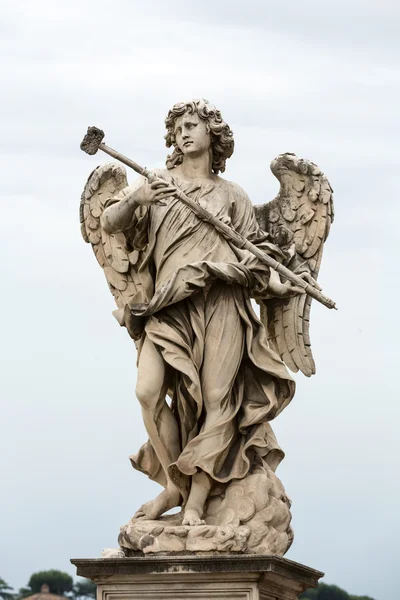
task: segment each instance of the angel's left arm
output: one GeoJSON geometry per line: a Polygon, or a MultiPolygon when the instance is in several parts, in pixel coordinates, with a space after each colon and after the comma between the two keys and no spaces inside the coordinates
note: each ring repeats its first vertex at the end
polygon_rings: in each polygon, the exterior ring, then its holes
{"type": "Polygon", "coordinates": [[[138,188],[142,186],[144,182],[144,178],[140,178],[132,185],[128,186],[123,189],[114,197],[107,200],[105,204],[105,209],[101,218],[101,223],[104,230],[110,234],[125,231],[133,227],[137,219],[136,210],[138,206],[134,199],[134,193],[138,188]]]}

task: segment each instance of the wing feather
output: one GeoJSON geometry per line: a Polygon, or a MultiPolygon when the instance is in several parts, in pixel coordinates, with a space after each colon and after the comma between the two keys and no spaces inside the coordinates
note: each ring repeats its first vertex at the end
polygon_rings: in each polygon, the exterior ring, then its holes
{"type": "MultiPolygon", "coordinates": [[[[286,265],[297,274],[306,273],[316,280],[319,272],[323,251],[323,245],[328,236],[334,215],[333,192],[328,180],[318,167],[310,161],[298,158],[293,154],[287,153],[278,156],[271,164],[271,170],[280,182],[280,190],[278,195],[273,201],[255,208],[256,218],[261,228],[268,231],[277,245],[288,252],[290,258],[286,265]]],[[[310,323],[311,296],[301,295],[287,300],[270,299],[266,301],[267,309],[261,310],[261,318],[268,328],[269,342],[272,348],[277,350],[285,364],[294,372],[301,370],[305,375],[309,376],[315,373],[315,364],[311,349],[309,329],[310,323]]]]}
{"type": "Polygon", "coordinates": [[[140,263],[140,252],[127,248],[126,239],[124,233],[109,234],[101,228],[101,217],[107,199],[112,198],[127,186],[126,170],[116,163],[109,163],[94,170],[89,177],[82,194],[80,206],[80,219],[82,235],[85,241],[91,244],[97,260],[103,270],[110,289],[119,310],[113,312],[119,323],[126,326],[131,336],[137,339],[141,334],[141,329],[136,322],[127,323],[124,317],[125,307],[133,303],[140,303],[145,301],[145,292],[138,271],[140,263]]]}
{"type": "Polygon", "coordinates": [[[129,254],[125,247],[125,236],[121,233],[113,234],[109,234],[102,230],[102,243],[105,256],[110,267],[119,273],[126,273],[130,268],[129,254]]]}
{"type": "Polygon", "coordinates": [[[287,342],[285,329],[284,310],[284,306],[280,304],[276,306],[273,315],[273,325],[275,333],[276,344],[277,344],[279,354],[287,365],[292,370],[297,371],[296,366],[292,358],[287,342]]]}

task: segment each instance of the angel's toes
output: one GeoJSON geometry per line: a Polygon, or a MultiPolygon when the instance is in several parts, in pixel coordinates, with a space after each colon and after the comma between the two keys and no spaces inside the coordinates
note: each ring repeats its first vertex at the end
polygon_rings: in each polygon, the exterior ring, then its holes
{"type": "Polygon", "coordinates": [[[182,525],[194,526],[206,524],[204,520],[202,519],[197,511],[192,509],[189,509],[185,511],[184,519],[183,517],[182,525]]]}

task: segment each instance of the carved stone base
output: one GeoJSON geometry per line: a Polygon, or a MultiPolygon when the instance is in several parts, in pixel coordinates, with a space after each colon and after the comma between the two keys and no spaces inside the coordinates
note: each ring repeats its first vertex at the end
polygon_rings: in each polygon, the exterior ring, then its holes
{"type": "Polygon", "coordinates": [[[220,526],[216,525],[182,526],[182,512],[175,515],[163,517],[157,520],[133,519],[125,526],[121,530],[119,538],[119,544],[127,556],[133,556],[140,552],[145,554],[195,552],[203,551],[208,552],[246,552],[247,542],[251,532],[248,526],[235,527],[230,524],[220,526]]]}
{"type": "Polygon", "coordinates": [[[292,543],[293,533],[290,524],[291,519],[290,502],[281,482],[274,472],[266,465],[241,480],[234,480],[224,487],[214,489],[214,495],[209,498],[205,510],[204,519],[206,524],[201,526],[182,526],[182,513],[163,517],[156,520],[133,519],[120,530],[119,545],[128,557],[142,551],[144,554],[206,551],[211,552],[244,552],[265,555],[284,555],[292,543]]]}
{"type": "Polygon", "coordinates": [[[286,559],[274,556],[236,555],[227,554],[214,556],[150,556],[133,558],[83,559],[74,559],[70,561],[77,567],[77,575],[91,579],[98,585],[97,600],[211,600],[296,600],[299,593],[310,587],[315,587],[323,573],[286,559]]]}

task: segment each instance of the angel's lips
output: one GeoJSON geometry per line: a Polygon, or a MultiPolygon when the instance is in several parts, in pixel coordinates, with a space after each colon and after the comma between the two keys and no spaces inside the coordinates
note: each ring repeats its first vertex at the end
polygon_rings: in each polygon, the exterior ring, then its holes
{"type": "Polygon", "coordinates": [[[188,141],[183,144],[185,146],[189,145],[193,143],[192,141],[188,141]]]}

